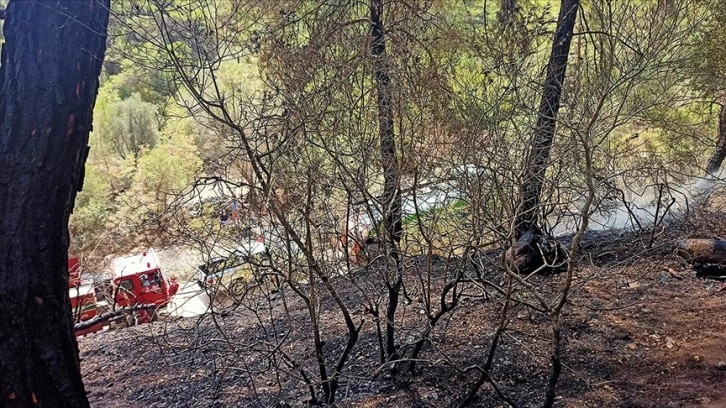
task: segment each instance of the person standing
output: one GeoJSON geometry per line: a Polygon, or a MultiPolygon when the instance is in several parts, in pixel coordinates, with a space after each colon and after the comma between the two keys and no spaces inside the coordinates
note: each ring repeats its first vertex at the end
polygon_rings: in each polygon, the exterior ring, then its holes
{"type": "Polygon", "coordinates": [[[238,201],[235,196],[232,201],[230,206],[231,212],[231,220],[234,226],[240,225],[240,217],[241,205],[239,201],[238,201]]]}

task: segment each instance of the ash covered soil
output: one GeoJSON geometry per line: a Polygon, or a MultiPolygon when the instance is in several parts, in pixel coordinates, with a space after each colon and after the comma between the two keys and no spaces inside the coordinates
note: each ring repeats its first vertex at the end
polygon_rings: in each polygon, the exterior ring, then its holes
{"type": "MultiPolygon", "coordinates": [[[[699,277],[673,253],[676,240],[685,237],[718,238],[726,228],[726,212],[702,213],[686,222],[642,234],[613,232],[588,234],[563,317],[563,366],[555,407],[726,407],[726,291],[721,281],[699,277]]],[[[92,407],[227,407],[308,406],[312,395],[300,371],[305,372],[318,398],[322,397],[308,308],[290,289],[265,297],[251,295],[243,301],[197,318],[178,320],[167,319],[151,324],[94,334],[79,339],[83,373],[92,407]]],[[[446,407],[459,405],[480,376],[476,368],[484,365],[495,330],[501,320],[502,294],[482,281],[505,288],[503,275],[494,265],[499,259],[493,255],[491,265],[480,272],[479,281],[464,285],[459,307],[437,322],[411,373],[409,362],[399,362],[394,372],[381,365],[376,321],[365,306],[386,292],[373,285],[379,278],[374,266],[357,271],[352,279],[339,276],[332,281],[361,333],[343,369],[335,404],[341,407],[446,407]]],[[[548,373],[551,331],[547,315],[521,305],[512,306],[507,315],[508,325],[497,350],[490,374],[498,388],[514,405],[524,407],[542,406],[548,373]]],[[[404,280],[411,303],[401,302],[396,318],[400,354],[406,357],[427,327],[424,308],[427,287],[441,288],[457,260],[421,257],[408,259],[404,280]]],[[[346,343],[348,334],[339,310],[321,286],[318,312],[327,368],[329,376],[346,343]]],[[[490,382],[484,382],[470,406],[487,407],[509,407],[490,382]]],[[[554,299],[566,275],[561,274],[532,276],[531,281],[547,299],[554,299]]],[[[523,303],[537,304],[533,295],[523,292],[514,297],[523,303]]]]}

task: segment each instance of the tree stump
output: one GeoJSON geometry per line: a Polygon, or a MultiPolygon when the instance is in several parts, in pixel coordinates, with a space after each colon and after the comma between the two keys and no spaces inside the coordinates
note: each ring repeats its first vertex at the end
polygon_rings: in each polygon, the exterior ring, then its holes
{"type": "Polygon", "coordinates": [[[503,260],[505,265],[520,274],[528,275],[545,266],[541,271],[551,272],[555,272],[562,269],[566,264],[566,254],[560,243],[555,240],[547,238],[540,233],[530,230],[520,237],[514,245],[504,252],[503,260]]]}

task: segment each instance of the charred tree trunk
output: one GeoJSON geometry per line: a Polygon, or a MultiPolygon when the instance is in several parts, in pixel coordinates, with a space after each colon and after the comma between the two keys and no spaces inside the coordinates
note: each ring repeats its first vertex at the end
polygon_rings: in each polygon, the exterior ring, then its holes
{"type": "Polygon", "coordinates": [[[709,160],[707,167],[707,175],[718,175],[723,161],[726,156],[726,102],[721,104],[719,115],[719,120],[717,144],[709,160]]]}
{"type": "Polygon", "coordinates": [[[520,209],[515,226],[516,239],[520,238],[529,231],[538,232],[538,210],[541,192],[545,178],[545,174],[549,164],[551,147],[553,142],[562,89],[564,83],[569,51],[575,23],[579,0],[562,0],[559,16],[550,57],[546,70],[546,75],[542,97],[538,111],[538,118],[526,167],[524,170],[520,209]]]}
{"type": "Polygon", "coordinates": [[[382,0],[371,0],[370,7],[370,18],[372,42],[371,46],[377,91],[377,100],[381,157],[384,175],[384,186],[383,219],[385,239],[387,243],[396,268],[395,276],[387,281],[388,291],[388,302],[386,314],[386,351],[389,361],[397,358],[394,339],[395,329],[394,321],[400,293],[402,286],[402,279],[399,248],[402,235],[401,204],[401,194],[399,186],[400,169],[396,154],[396,150],[392,101],[391,82],[386,52],[386,45],[382,20],[383,4],[382,0]]]}
{"type": "Polygon", "coordinates": [[[497,16],[499,21],[505,24],[509,22],[514,14],[517,12],[518,5],[517,4],[517,0],[501,0],[500,5],[500,9],[497,16]]]}
{"type": "Polygon", "coordinates": [[[24,1],[14,0],[8,5],[4,27],[5,43],[2,48],[0,72],[0,314],[4,320],[0,327],[0,406],[25,407],[39,405],[50,407],[85,407],[89,405],[81,378],[77,344],[74,336],[68,292],[67,254],[69,242],[68,223],[76,195],[83,183],[83,169],[88,150],[87,142],[92,120],[92,111],[99,85],[98,80],[105,51],[110,0],[50,0],[24,1]]]}

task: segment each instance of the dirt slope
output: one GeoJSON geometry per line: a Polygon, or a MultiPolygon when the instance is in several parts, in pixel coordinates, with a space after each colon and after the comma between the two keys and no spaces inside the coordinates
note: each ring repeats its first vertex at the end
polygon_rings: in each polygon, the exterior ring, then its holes
{"type": "MultiPolygon", "coordinates": [[[[691,222],[656,231],[653,248],[648,248],[651,234],[594,234],[588,237],[564,321],[565,356],[557,407],[726,407],[726,292],[719,281],[698,277],[673,254],[674,241],[682,237],[714,237],[726,230],[726,213],[711,213],[691,222]]],[[[283,300],[279,293],[269,302],[257,302],[199,319],[172,321],[92,335],[79,340],[84,377],[93,407],[204,407],[305,406],[310,396],[297,375],[274,369],[274,355],[263,350],[271,338],[279,338],[285,352],[300,361],[314,361],[307,313],[302,303],[289,292],[283,300]],[[275,316],[274,334],[260,328],[260,316],[275,316]]],[[[337,282],[342,297],[351,305],[356,322],[363,321],[364,329],[345,370],[337,405],[344,407],[446,407],[458,404],[478,376],[465,368],[483,363],[499,315],[493,297],[471,290],[459,307],[434,333],[414,376],[401,372],[393,379],[386,370],[377,371],[377,344],[370,317],[363,311],[360,292],[342,280],[337,282]]],[[[500,347],[492,374],[505,394],[520,407],[541,406],[548,367],[549,328],[544,317],[524,308],[513,311],[511,326],[500,347]]],[[[414,276],[407,276],[412,302],[399,308],[399,332],[403,343],[416,336],[421,317],[420,295],[414,276]]],[[[345,341],[345,330],[331,300],[322,299],[321,320],[325,326],[326,351],[332,360],[345,341]]],[[[487,384],[481,388],[473,406],[488,407],[507,406],[487,384]]],[[[535,277],[538,285],[557,284],[562,275],[535,277]]],[[[502,279],[495,270],[486,279],[502,279]]]]}

